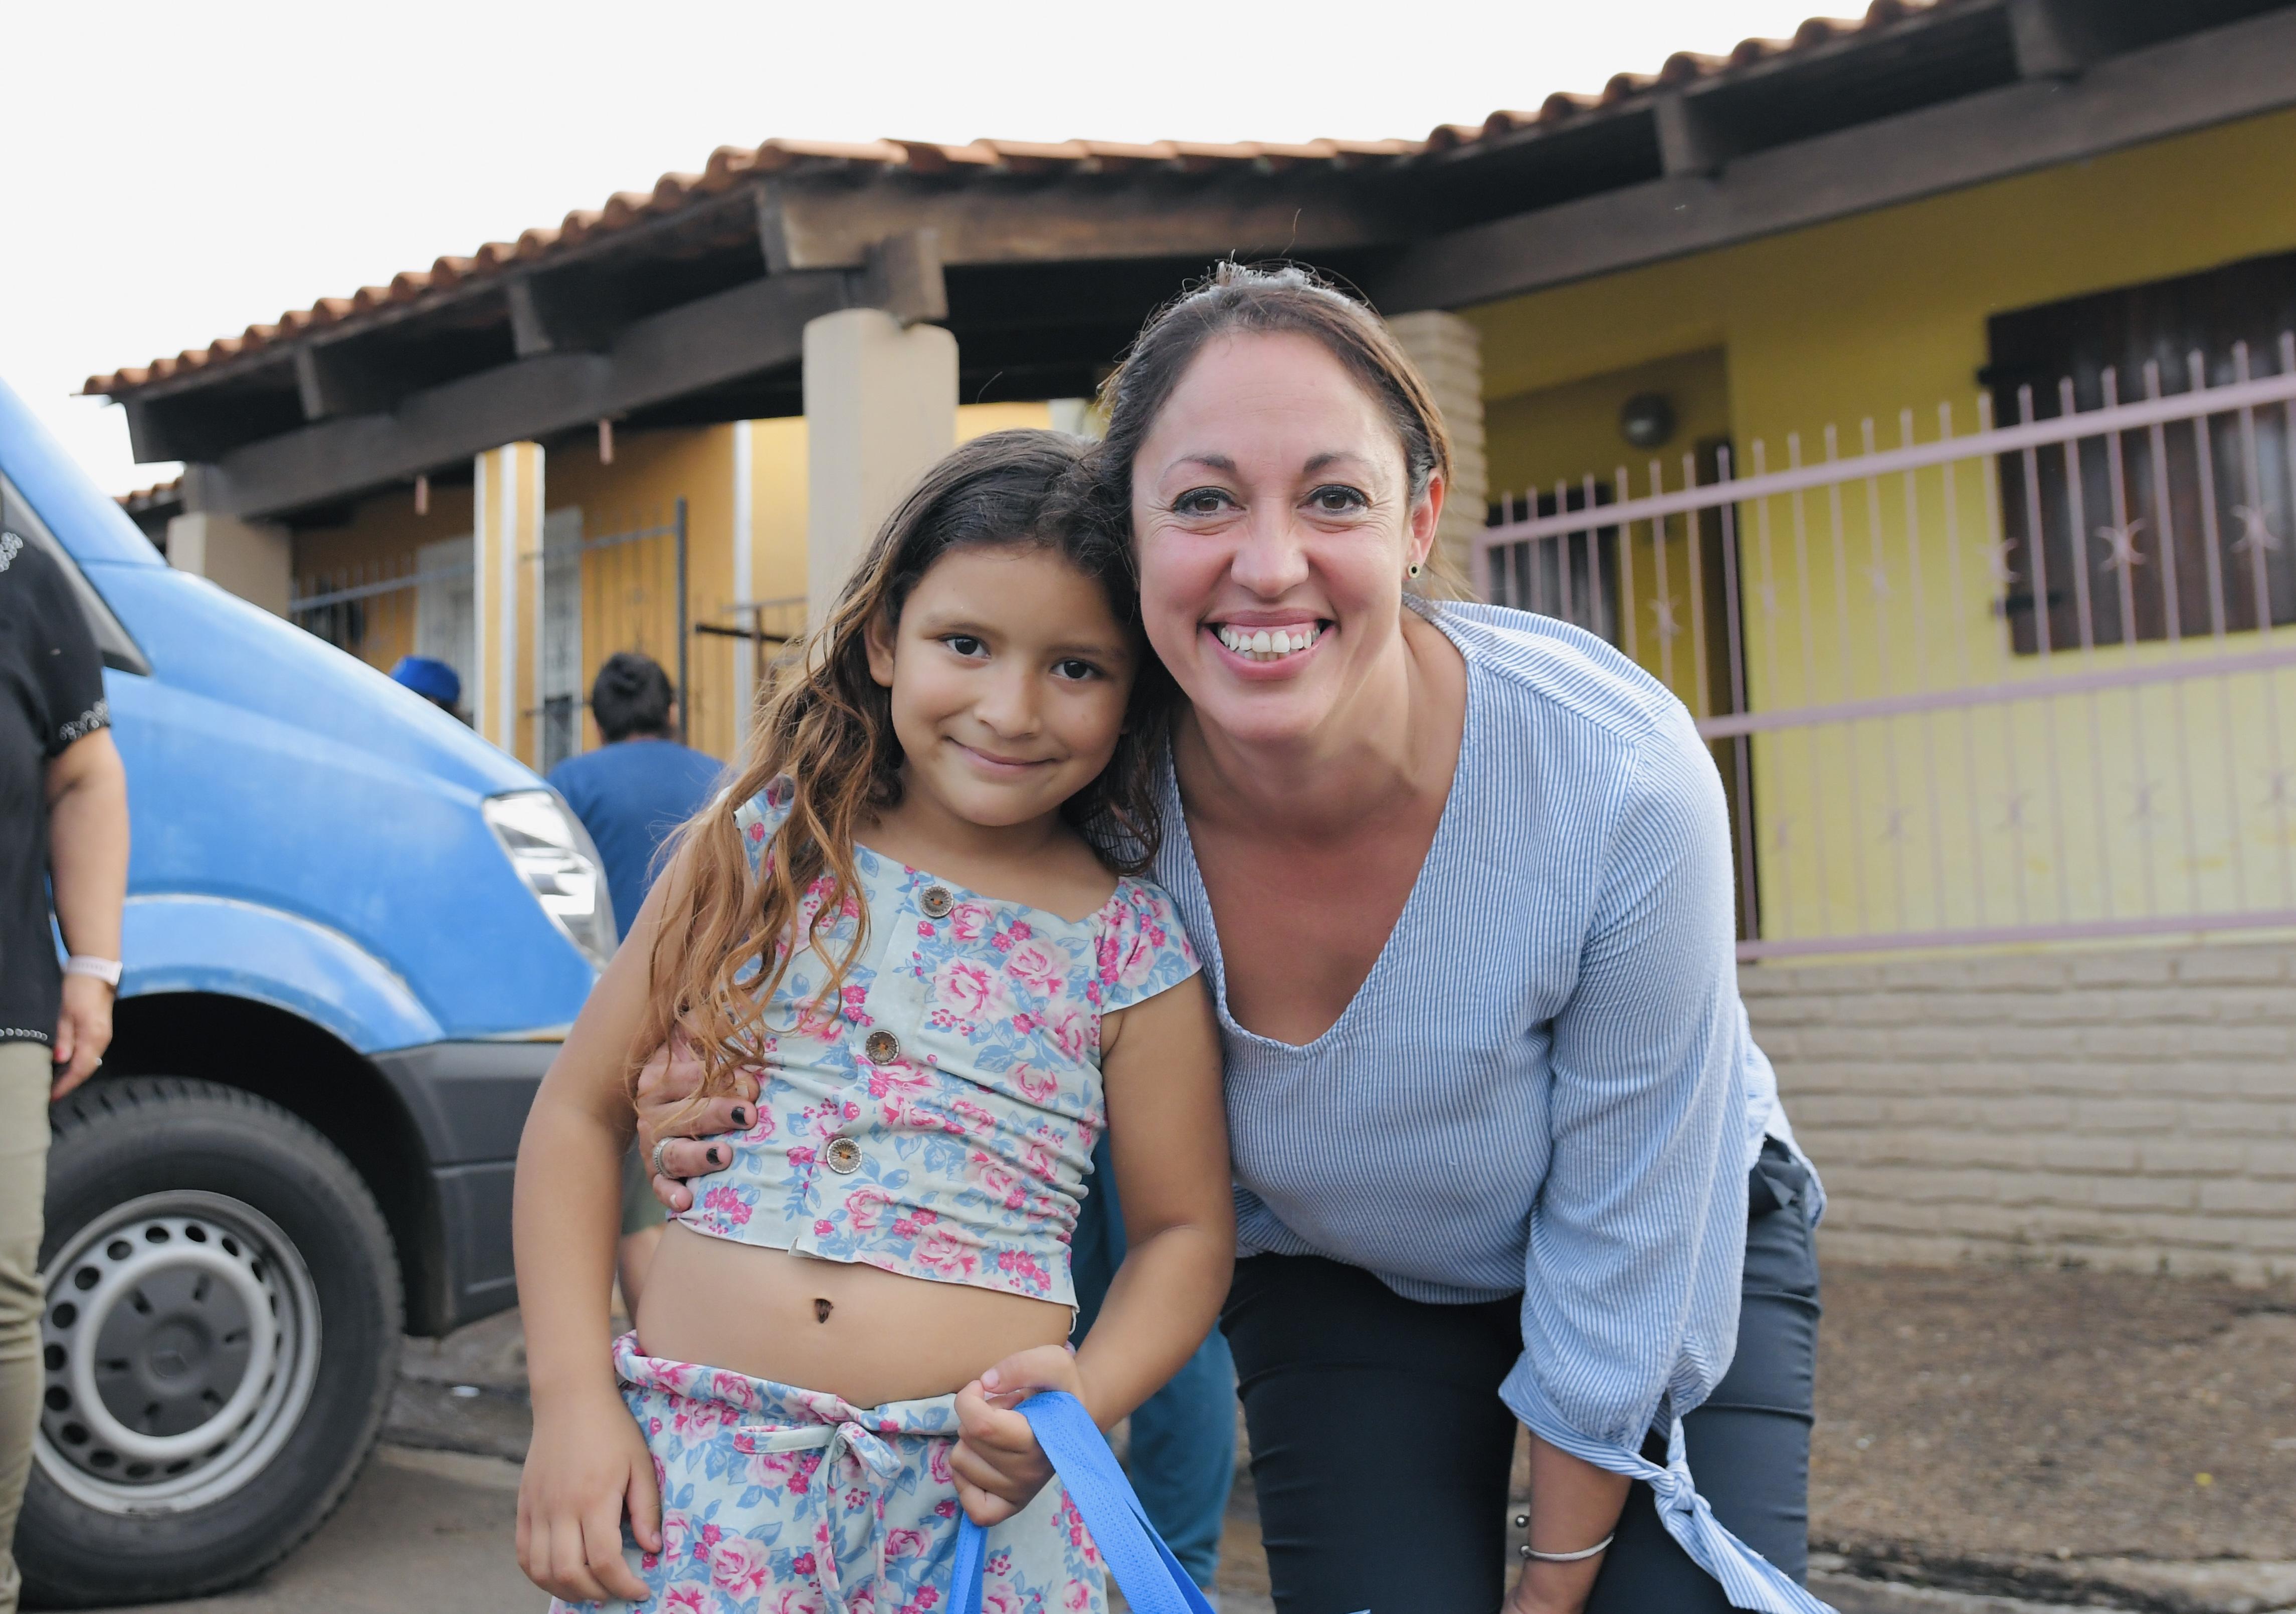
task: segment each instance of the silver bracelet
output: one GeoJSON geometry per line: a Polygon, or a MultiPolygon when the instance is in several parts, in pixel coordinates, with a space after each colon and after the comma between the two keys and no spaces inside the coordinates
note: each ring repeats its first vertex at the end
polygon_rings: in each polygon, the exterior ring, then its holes
{"type": "Polygon", "coordinates": [[[1615,1532],[1591,1546],[1576,1552],[1565,1553],[1550,1553],[1539,1552],[1526,1544],[1520,1548],[1521,1555],[1526,1560],[1554,1563],[1567,1563],[1582,1561],[1603,1553],[1613,1542],[1615,1532]]]}

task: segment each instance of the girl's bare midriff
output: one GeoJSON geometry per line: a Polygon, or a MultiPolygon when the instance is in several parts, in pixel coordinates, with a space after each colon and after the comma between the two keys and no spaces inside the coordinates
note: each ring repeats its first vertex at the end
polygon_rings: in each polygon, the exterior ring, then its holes
{"type": "Polygon", "coordinates": [[[922,1279],[709,1237],[672,1222],[647,1274],[636,1327],[641,1350],[656,1357],[717,1367],[785,1384],[834,1393],[858,1408],[954,1392],[1008,1356],[1032,1347],[1060,1344],[1068,1338],[1072,1315],[1068,1307],[964,1284],[922,1279]]]}

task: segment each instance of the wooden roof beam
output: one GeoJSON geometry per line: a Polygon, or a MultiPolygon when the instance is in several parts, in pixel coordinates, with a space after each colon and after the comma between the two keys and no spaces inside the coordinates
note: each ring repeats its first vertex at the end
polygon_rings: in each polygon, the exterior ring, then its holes
{"type": "Polygon", "coordinates": [[[550,351],[408,394],[390,411],[329,418],[234,448],[185,472],[186,506],[250,518],[282,515],[316,504],[335,501],[460,462],[505,442],[544,438],[639,410],[699,389],[796,364],[801,356],[804,325],[816,315],[864,303],[867,289],[860,274],[832,272],[766,277],[629,324],[602,352],[550,351]]]}
{"type": "Polygon", "coordinates": [[[1644,184],[1442,233],[1414,243],[1366,288],[1387,312],[1458,308],[1810,225],[2296,105],[2296,8],[2288,8],[2093,62],[2076,79],[2034,78],[1909,113],[1731,159],[1717,177],[1685,171],[1644,184]]]}
{"type": "Polygon", "coordinates": [[[1284,176],[1172,176],[1168,181],[1087,179],[933,187],[900,175],[862,184],[777,178],[761,185],[757,209],[760,246],[771,272],[864,267],[873,249],[892,238],[932,232],[939,260],[949,267],[1151,258],[1216,258],[1229,252],[1292,251],[1306,256],[1403,240],[1406,225],[1357,185],[1343,187],[1339,176],[1304,176],[1295,170],[1284,176]]]}

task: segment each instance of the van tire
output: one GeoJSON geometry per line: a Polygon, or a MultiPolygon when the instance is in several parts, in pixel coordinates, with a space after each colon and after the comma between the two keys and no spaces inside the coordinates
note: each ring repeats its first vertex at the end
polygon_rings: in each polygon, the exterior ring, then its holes
{"type": "MultiPolygon", "coordinates": [[[[53,1106],[41,1259],[49,1290],[42,1320],[49,1409],[70,1403],[64,1363],[77,1361],[54,1331],[70,1301],[102,1286],[105,1251],[120,1263],[180,1232],[176,1249],[214,1264],[283,1235],[288,1249],[248,1268],[271,1286],[273,1315],[315,1315],[316,1325],[299,1335],[277,1323],[271,1373],[213,1369],[224,1396],[237,1383],[276,1384],[243,1425],[250,1446],[216,1448],[209,1494],[184,1491],[173,1512],[101,1505],[127,1493],[117,1454],[91,1454],[87,1430],[45,1414],[15,1542],[29,1607],[82,1608],[195,1596],[247,1582],[288,1556],[340,1505],[377,1439],[396,1379],[404,1319],[397,1256],[375,1199],[343,1154],[311,1126],[269,1102],[228,1086],[171,1077],[134,1077],[96,1083],[53,1106]],[[276,1298],[291,1281],[302,1303],[291,1308],[276,1298]]],[[[179,1372],[185,1356],[167,1341],[142,1348],[162,1372],[179,1372]]],[[[119,1317],[130,1331],[139,1326],[120,1306],[98,1313],[91,1301],[90,1316],[119,1317]]],[[[221,1356],[224,1347],[192,1347],[194,1361],[221,1356]]],[[[152,1309],[135,1289],[135,1312],[152,1309]]]]}

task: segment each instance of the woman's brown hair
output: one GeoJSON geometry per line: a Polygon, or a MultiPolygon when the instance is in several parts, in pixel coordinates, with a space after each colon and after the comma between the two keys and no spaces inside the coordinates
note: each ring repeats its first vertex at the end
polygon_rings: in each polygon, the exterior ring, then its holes
{"type": "MultiPolygon", "coordinates": [[[[896,624],[916,586],[940,558],[961,547],[1038,549],[1057,554],[1101,586],[1118,622],[1138,635],[1138,597],[1126,530],[1095,513],[1090,443],[1060,432],[1019,430],[989,433],[963,445],[931,469],[880,529],[824,619],[760,695],[750,741],[730,788],[679,832],[675,871],[652,947],[647,1012],[634,1053],[640,1060],[678,1033],[693,1044],[705,1068],[704,1094],[725,1092],[791,957],[808,945],[817,948],[842,916],[856,919],[856,930],[807,1012],[832,1013],[844,977],[865,941],[866,916],[854,857],[855,835],[871,815],[901,800],[903,755],[891,723],[890,692],[871,676],[865,635],[873,622],[896,624]],[[789,814],[752,868],[732,810],[787,775],[789,814]],[[826,873],[828,885],[800,939],[792,937],[811,885],[826,873]]],[[[1117,750],[1103,772],[1061,809],[1107,865],[1135,873],[1152,861],[1161,835],[1153,783],[1172,687],[1160,663],[1143,648],[1117,750]]]]}
{"type": "MultiPolygon", "coordinates": [[[[1152,315],[1122,361],[1102,386],[1099,401],[1109,422],[1103,444],[1105,496],[1129,522],[1132,470],[1141,447],[1184,374],[1206,345],[1221,337],[1241,334],[1300,334],[1315,340],[1344,366],[1386,414],[1402,445],[1409,503],[1415,504],[1438,475],[1450,486],[1451,445],[1429,386],[1378,314],[1332,280],[1304,265],[1249,265],[1227,261],[1152,315]]],[[[1453,586],[1460,583],[1439,549],[1430,554],[1429,568],[1453,586]]]]}

